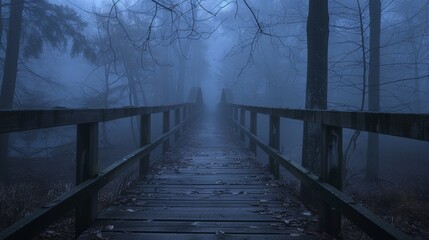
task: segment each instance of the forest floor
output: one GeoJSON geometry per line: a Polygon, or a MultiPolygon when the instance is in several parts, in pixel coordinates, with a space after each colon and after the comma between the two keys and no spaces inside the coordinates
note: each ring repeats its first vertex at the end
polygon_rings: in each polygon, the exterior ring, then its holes
{"type": "MultiPolygon", "coordinates": [[[[345,192],[355,200],[361,203],[371,211],[408,235],[413,239],[429,239],[429,192],[426,191],[416,190],[405,184],[394,184],[388,181],[382,180],[376,183],[368,183],[365,179],[363,173],[354,179],[352,184],[346,187],[345,192]]],[[[344,239],[371,239],[359,230],[353,224],[346,220],[343,227],[344,239]]]]}
{"type": "MultiPolygon", "coordinates": [[[[44,184],[39,181],[32,181],[34,182],[25,181],[6,186],[0,185],[0,230],[3,229],[29,214],[36,209],[47,204],[63,193],[69,191],[74,185],[69,181],[44,184]]],[[[100,190],[98,194],[99,203],[98,210],[100,212],[104,210],[109,206],[114,203],[115,200],[129,185],[136,174],[128,173],[120,176],[100,190]]],[[[43,231],[35,240],[42,239],[74,239],[74,211],[70,211],[43,231]]]]}
{"type": "MultiPolygon", "coordinates": [[[[44,206],[62,194],[70,190],[75,184],[75,163],[71,156],[72,149],[67,149],[70,150],[50,158],[34,158],[30,159],[22,158],[9,158],[9,171],[14,174],[10,178],[10,184],[6,185],[0,184],[0,231],[22,218],[28,215],[36,209],[44,206]]],[[[101,211],[110,206],[121,192],[126,189],[136,175],[136,173],[128,172],[121,175],[99,191],[99,203],[98,210],[101,211]]],[[[74,210],[68,213],[64,213],[64,217],[54,223],[35,239],[74,239],[74,210]]],[[[107,150],[100,153],[100,159],[103,159],[103,164],[107,165],[112,163],[123,155],[115,150],[106,148],[107,150]]],[[[124,148],[126,152],[128,148],[124,148]]]]}

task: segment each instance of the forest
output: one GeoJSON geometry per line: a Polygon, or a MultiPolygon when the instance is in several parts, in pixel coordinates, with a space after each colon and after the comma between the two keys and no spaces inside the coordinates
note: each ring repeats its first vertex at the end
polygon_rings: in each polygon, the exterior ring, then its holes
{"type": "MultiPolygon", "coordinates": [[[[174,145],[172,136],[187,135],[178,127],[190,128],[192,134],[198,124],[185,122],[201,107],[204,116],[189,121],[203,121],[207,118],[218,119],[222,108],[221,97],[229,93],[235,137],[239,123],[260,139],[261,144],[276,148],[279,155],[325,181],[323,156],[333,157],[324,150],[325,125],[310,121],[292,117],[271,118],[275,111],[310,110],[320,113],[344,113],[369,114],[367,119],[357,119],[356,127],[340,126],[340,162],[330,168],[339,167],[341,183],[336,188],[374,214],[386,223],[412,239],[429,239],[429,46],[429,0],[419,0],[178,0],[0,0],[0,231],[0,239],[12,239],[6,231],[39,209],[51,205],[90,178],[80,176],[76,169],[82,168],[79,154],[91,157],[81,140],[95,131],[97,168],[91,173],[93,177],[147,144],[159,142],[146,157],[149,165],[159,170],[158,159],[175,158],[167,149],[174,145]],[[274,146],[271,133],[281,126],[274,146]],[[186,106],[196,99],[199,105],[192,109],[186,106]],[[396,127],[398,134],[389,132],[391,125],[396,127]],[[56,113],[66,112],[67,120],[56,113]],[[247,111],[237,112],[241,105],[247,111]]],[[[143,171],[133,165],[96,192],[96,214],[120,203],[121,195],[131,190],[143,171]]],[[[312,216],[323,215],[323,207],[319,206],[319,196],[286,168],[280,170],[275,186],[281,185],[290,196],[312,216]]],[[[51,224],[43,220],[33,239],[76,239],[82,231],[74,221],[80,211],[69,208],[51,224]]],[[[358,226],[353,220],[339,215],[340,230],[319,229],[310,239],[381,239],[358,226]]],[[[273,157],[247,135],[242,146],[249,146],[265,169],[272,168],[273,157]]],[[[281,217],[281,223],[296,228],[298,236],[308,230],[303,223],[296,226],[281,217]]],[[[214,239],[241,239],[228,237],[225,230],[217,230],[214,239]]],[[[88,239],[114,239],[97,232],[88,239]]],[[[328,211],[345,213],[334,207],[328,211]]],[[[254,239],[265,239],[262,233],[254,239]]]]}

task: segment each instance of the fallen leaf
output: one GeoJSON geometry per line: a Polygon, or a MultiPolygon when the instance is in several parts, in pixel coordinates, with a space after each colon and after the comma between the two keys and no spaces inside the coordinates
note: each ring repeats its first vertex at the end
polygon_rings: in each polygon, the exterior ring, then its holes
{"type": "Polygon", "coordinates": [[[135,212],[136,210],[128,208],[127,210],[126,208],[126,211],[131,212],[135,212]]]}
{"type": "Polygon", "coordinates": [[[305,211],[300,214],[307,216],[311,216],[312,215],[311,212],[307,211],[305,211]]]}
{"type": "Polygon", "coordinates": [[[114,225],[108,225],[107,224],[106,229],[111,230],[115,229],[114,228],[114,225]]]}

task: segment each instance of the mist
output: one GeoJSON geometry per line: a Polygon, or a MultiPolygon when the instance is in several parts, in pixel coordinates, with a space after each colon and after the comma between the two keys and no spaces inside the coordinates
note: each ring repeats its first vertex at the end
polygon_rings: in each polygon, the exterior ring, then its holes
{"type": "MultiPolygon", "coordinates": [[[[425,0],[405,1],[353,0],[311,1],[291,0],[214,0],[157,0],[150,1],[134,0],[102,1],[36,0],[32,1],[4,0],[0,2],[0,46],[1,78],[0,110],[4,117],[1,128],[7,128],[14,119],[13,111],[96,109],[161,107],[192,103],[199,88],[204,102],[204,116],[231,127],[222,116],[222,91],[231,93],[230,104],[277,109],[293,109],[344,112],[401,114],[426,120],[429,114],[429,2],[425,0]]],[[[342,158],[344,165],[341,171],[342,181],[340,190],[413,239],[429,239],[429,144],[426,140],[379,134],[381,126],[374,133],[342,127],[342,158]]],[[[78,181],[75,171],[77,164],[76,126],[64,124],[49,128],[0,132],[0,229],[4,230],[36,209],[50,202],[76,185],[78,181]]],[[[298,120],[281,117],[278,150],[282,157],[305,168],[320,177],[320,127],[298,120]],[[313,150],[307,152],[307,146],[314,146],[313,150]]],[[[130,117],[97,122],[99,171],[103,170],[142,146],[141,119],[137,114],[130,117]]],[[[99,192],[101,209],[106,209],[117,201],[119,195],[138,178],[138,168],[134,167],[121,174],[99,192]]],[[[316,216],[320,211],[311,200],[303,199],[303,184],[294,175],[282,168],[279,181],[316,216]]],[[[155,112],[150,117],[148,139],[155,141],[166,133],[164,112],[155,112]]],[[[258,113],[256,117],[258,126],[255,135],[265,144],[270,145],[270,115],[258,113]]],[[[49,239],[71,239],[75,237],[65,220],[43,232],[49,239]]],[[[343,217],[342,237],[346,239],[369,238],[343,217]]],[[[150,152],[149,161],[151,166],[167,156],[161,145],[150,152]]],[[[264,167],[270,166],[270,155],[258,146],[255,156],[264,167]]],[[[244,127],[251,130],[251,111],[245,111],[244,127]]],[[[170,130],[178,124],[172,108],[168,124],[170,130]]],[[[416,132],[427,133],[427,123],[421,122],[416,132]]],[[[248,147],[252,140],[246,137],[241,147],[248,147]]],[[[32,116],[26,114],[22,121],[32,121],[32,116]]],[[[237,129],[228,131],[237,139],[237,129]]],[[[186,117],[185,110],[176,116],[186,117]]],[[[74,219],[69,212],[66,218],[74,219]]]]}

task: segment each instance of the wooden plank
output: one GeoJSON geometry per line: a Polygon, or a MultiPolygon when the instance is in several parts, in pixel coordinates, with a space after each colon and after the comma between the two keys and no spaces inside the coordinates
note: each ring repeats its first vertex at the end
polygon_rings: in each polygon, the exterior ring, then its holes
{"type": "MultiPolygon", "coordinates": [[[[113,207],[99,215],[98,219],[121,220],[139,220],[143,221],[147,220],[168,221],[174,220],[197,221],[215,221],[219,222],[226,221],[239,221],[243,222],[247,221],[268,222],[278,222],[279,220],[274,216],[248,212],[243,212],[238,208],[219,208],[217,212],[212,212],[213,208],[205,207],[199,209],[194,207],[188,208],[180,208],[184,210],[165,208],[167,209],[160,208],[156,210],[148,210],[145,208],[142,209],[134,207],[134,208],[121,209],[113,207]]],[[[262,212],[265,210],[263,209],[248,208],[262,212]]]]}
{"type": "MultiPolygon", "coordinates": [[[[226,239],[231,240],[259,240],[263,239],[272,240],[300,240],[315,239],[315,237],[311,235],[297,234],[293,233],[265,235],[261,234],[230,234],[218,231],[220,232],[214,232],[210,234],[192,234],[166,233],[162,234],[154,233],[114,232],[105,232],[98,236],[104,237],[107,239],[127,240],[131,239],[136,240],[145,240],[150,239],[165,240],[169,240],[173,239],[178,240],[195,240],[197,239],[214,240],[226,239]]],[[[95,232],[92,234],[87,234],[78,238],[79,240],[92,239],[96,238],[99,232],[95,232]]]]}
{"type": "Polygon", "coordinates": [[[259,195],[277,193],[282,193],[282,191],[278,189],[250,188],[246,188],[246,186],[238,185],[233,185],[219,186],[219,188],[199,188],[193,187],[199,185],[191,185],[193,186],[185,185],[188,187],[180,188],[167,188],[163,187],[159,188],[154,187],[152,188],[144,188],[136,185],[134,192],[138,194],[145,193],[168,193],[172,194],[183,193],[190,194],[188,193],[195,194],[230,194],[234,195],[249,194],[255,194],[259,195]],[[236,188],[228,188],[225,186],[233,186],[236,188]]]}
{"type": "Polygon", "coordinates": [[[135,187],[136,191],[153,189],[190,189],[211,190],[222,189],[226,190],[243,189],[256,190],[263,191],[267,190],[274,191],[281,191],[283,190],[279,190],[278,185],[271,186],[265,182],[260,184],[244,185],[228,185],[212,184],[190,185],[188,186],[172,184],[173,185],[167,184],[148,184],[144,182],[138,182],[134,184],[134,189],[135,187]]]}
{"type": "Polygon", "coordinates": [[[263,235],[282,234],[284,235],[292,233],[303,234],[302,231],[297,230],[297,228],[280,221],[274,222],[223,222],[201,221],[146,221],[126,220],[128,221],[120,220],[115,221],[107,220],[100,220],[93,228],[99,228],[104,232],[118,232],[161,233],[215,233],[219,231],[231,234],[259,234],[263,235]],[[106,228],[106,226],[113,226],[113,229],[106,228]]]}
{"type": "Polygon", "coordinates": [[[136,206],[159,207],[221,207],[239,207],[243,206],[264,207],[270,206],[271,207],[277,207],[279,208],[284,206],[284,200],[274,200],[267,202],[263,202],[258,199],[256,200],[246,200],[242,199],[236,200],[224,200],[220,201],[217,199],[180,199],[149,199],[143,200],[131,198],[123,198],[118,201],[121,203],[121,206],[136,206]]]}

